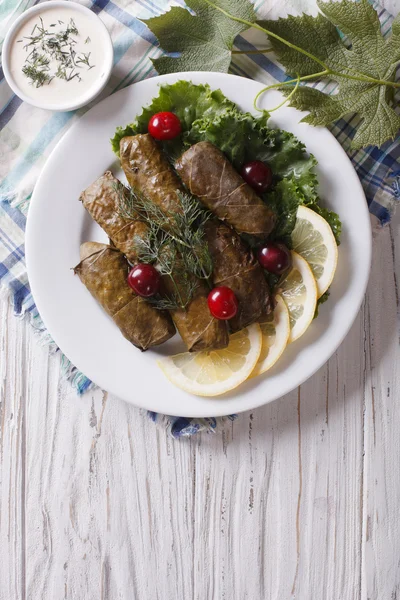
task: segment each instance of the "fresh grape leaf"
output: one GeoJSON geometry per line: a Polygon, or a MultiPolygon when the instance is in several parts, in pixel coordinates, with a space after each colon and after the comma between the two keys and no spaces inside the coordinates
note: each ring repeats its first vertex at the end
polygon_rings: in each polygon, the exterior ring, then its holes
{"type": "MultiPolygon", "coordinates": [[[[394,139],[400,127],[400,118],[393,109],[391,89],[385,82],[393,82],[397,66],[400,60],[400,16],[393,21],[391,37],[387,39],[382,36],[378,15],[367,0],[332,2],[316,1],[324,15],[313,17],[305,15],[272,21],[258,22],[261,26],[282,37],[290,43],[300,47],[314,57],[309,57],[270,36],[270,41],[285,69],[293,76],[307,76],[327,70],[326,78],[339,82],[339,90],[337,94],[329,96],[317,90],[302,86],[291,96],[290,105],[310,113],[302,120],[313,125],[326,125],[346,115],[358,114],[361,120],[352,142],[352,147],[356,149],[370,144],[379,146],[389,139],[394,139]],[[342,39],[338,29],[347,37],[351,47],[342,39]]],[[[282,89],[287,95],[291,92],[287,87],[282,89]]]]}
{"type": "MultiPolygon", "coordinates": [[[[187,10],[180,7],[173,7],[166,14],[143,21],[159,40],[160,44],[165,51],[170,53],[179,52],[180,57],[169,57],[165,56],[151,60],[159,74],[194,70],[203,71],[216,71],[227,72],[231,61],[231,51],[235,37],[248,28],[248,25],[236,22],[202,0],[186,0],[186,5],[196,14],[192,14],[187,10]]],[[[229,10],[231,15],[252,22],[257,19],[252,4],[246,0],[214,0],[216,5],[225,10],[229,10]]]]}
{"type": "Polygon", "coordinates": [[[308,110],[309,114],[301,120],[316,126],[325,126],[349,114],[356,113],[362,118],[352,141],[351,147],[356,149],[370,145],[380,146],[389,139],[394,139],[400,127],[400,118],[388,103],[388,90],[383,86],[374,86],[353,82],[342,81],[338,95],[329,96],[313,88],[303,86],[299,88],[291,99],[291,105],[301,110],[308,110]]]}
{"type": "MultiPolygon", "coordinates": [[[[298,17],[290,16],[273,21],[269,20],[258,21],[258,24],[289,42],[305,50],[327,65],[346,64],[346,59],[343,54],[346,49],[340,38],[339,33],[335,25],[320,13],[315,17],[304,14],[298,17]]],[[[301,53],[270,35],[269,40],[280,61],[289,74],[307,76],[323,71],[324,67],[312,58],[301,53]]]]}

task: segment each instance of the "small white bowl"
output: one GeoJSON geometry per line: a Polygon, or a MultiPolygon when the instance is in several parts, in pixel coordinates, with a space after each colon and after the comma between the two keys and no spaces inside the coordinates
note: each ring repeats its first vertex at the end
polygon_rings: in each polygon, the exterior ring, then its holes
{"type": "Polygon", "coordinates": [[[77,3],[63,0],[51,0],[32,7],[26,11],[13,23],[4,40],[2,56],[2,66],[6,80],[14,93],[24,101],[34,106],[44,109],[56,111],[71,111],[79,108],[89,103],[103,90],[110,76],[113,65],[113,48],[110,34],[100,18],[87,8],[77,3]],[[51,102],[28,95],[21,89],[11,71],[10,66],[11,53],[15,39],[17,33],[24,24],[35,15],[41,15],[50,9],[66,9],[83,14],[93,22],[93,29],[100,38],[104,55],[104,60],[98,75],[90,87],[83,94],[68,101],[61,97],[59,102],[51,102]]]}

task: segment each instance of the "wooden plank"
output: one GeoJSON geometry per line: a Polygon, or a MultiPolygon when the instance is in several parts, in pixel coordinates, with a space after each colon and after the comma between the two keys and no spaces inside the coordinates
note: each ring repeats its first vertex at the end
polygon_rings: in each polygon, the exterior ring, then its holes
{"type": "Polygon", "coordinates": [[[400,272],[400,215],[398,212],[392,226],[383,233],[375,242],[373,272],[374,276],[370,283],[366,313],[365,343],[368,357],[365,376],[365,429],[363,547],[363,598],[392,599],[400,598],[400,440],[399,432],[400,414],[399,394],[400,388],[400,309],[398,287],[400,272]]]}
{"type": "Polygon", "coordinates": [[[9,598],[25,599],[25,579],[26,557],[25,551],[26,529],[26,461],[27,457],[26,440],[26,415],[25,378],[20,376],[25,356],[25,327],[14,320],[10,323],[6,304],[3,300],[0,304],[0,450],[0,545],[1,549],[0,572],[0,597],[5,600],[9,598]],[[21,335],[15,335],[18,329],[21,335]],[[11,362],[9,356],[15,357],[11,362]]]}

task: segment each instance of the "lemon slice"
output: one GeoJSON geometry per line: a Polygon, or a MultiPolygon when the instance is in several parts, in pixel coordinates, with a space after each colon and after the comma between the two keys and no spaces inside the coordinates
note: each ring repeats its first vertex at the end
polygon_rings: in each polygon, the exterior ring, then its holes
{"type": "Polygon", "coordinates": [[[291,329],[288,344],[294,341],[304,334],[314,317],[317,299],[317,287],[316,282],[310,267],[305,259],[292,250],[292,267],[290,271],[284,279],[278,283],[278,289],[289,311],[290,325],[291,329]]]}
{"type": "Polygon", "coordinates": [[[254,324],[232,335],[231,334],[228,347],[220,350],[202,351],[195,353],[183,353],[159,360],[158,364],[166,376],[172,383],[190,393],[201,396],[217,396],[235,388],[248,378],[257,363],[262,348],[262,339],[261,330],[259,324],[254,324]]]}
{"type": "Polygon", "coordinates": [[[293,249],[305,259],[309,264],[317,283],[318,298],[322,296],[329,287],[332,281],[337,267],[338,251],[336,241],[331,228],[327,221],[313,210],[300,205],[297,211],[295,227],[291,235],[293,249]]]}
{"type": "Polygon", "coordinates": [[[257,363],[250,377],[254,377],[263,373],[271,368],[281,356],[288,342],[290,331],[290,326],[289,313],[285,303],[280,295],[275,296],[276,305],[274,310],[260,325],[261,331],[263,338],[262,349],[257,363]]]}

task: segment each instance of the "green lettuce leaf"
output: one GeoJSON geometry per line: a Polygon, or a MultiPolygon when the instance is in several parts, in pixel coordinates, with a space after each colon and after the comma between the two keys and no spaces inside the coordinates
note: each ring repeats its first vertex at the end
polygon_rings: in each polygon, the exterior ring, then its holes
{"type": "Polygon", "coordinates": [[[120,142],[123,137],[131,136],[139,133],[135,129],[133,124],[129,124],[125,126],[118,126],[113,137],[110,141],[113,152],[119,157],[119,152],[120,142]]]}
{"type": "Polygon", "coordinates": [[[184,142],[186,147],[201,141],[208,141],[217,146],[228,158],[232,162],[236,169],[240,169],[241,165],[259,155],[261,150],[264,155],[274,144],[273,131],[267,127],[268,114],[264,113],[259,119],[248,113],[242,113],[234,106],[227,110],[223,111],[216,115],[204,116],[193,123],[191,129],[187,132],[184,142]]]}
{"type": "Polygon", "coordinates": [[[269,206],[271,206],[277,215],[277,224],[273,232],[272,237],[276,239],[282,240],[291,248],[291,240],[290,236],[295,224],[298,206],[303,204],[321,215],[329,224],[333,232],[337,243],[340,244],[341,228],[341,222],[338,215],[334,212],[319,205],[320,200],[313,189],[313,198],[304,193],[304,177],[301,176],[297,181],[295,177],[279,181],[272,192],[264,195],[264,199],[269,206]]]}
{"type": "Polygon", "coordinates": [[[295,225],[298,206],[304,203],[304,196],[296,183],[293,179],[283,179],[277,183],[274,190],[264,196],[267,202],[277,215],[277,223],[273,232],[273,238],[282,240],[291,248],[291,240],[290,235],[295,225]]]}
{"type": "Polygon", "coordinates": [[[340,240],[342,228],[342,225],[338,214],[333,211],[329,211],[329,210],[321,206],[316,202],[314,203],[308,204],[309,208],[310,208],[322,216],[329,224],[332,230],[338,245],[340,244],[340,240]]]}
{"type": "Polygon", "coordinates": [[[318,317],[320,308],[320,306],[326,302],[329,298],[330,294],[330,290],[328,289],[317,301],[317,303],[314,315],[314,319],[318,317]]]}

